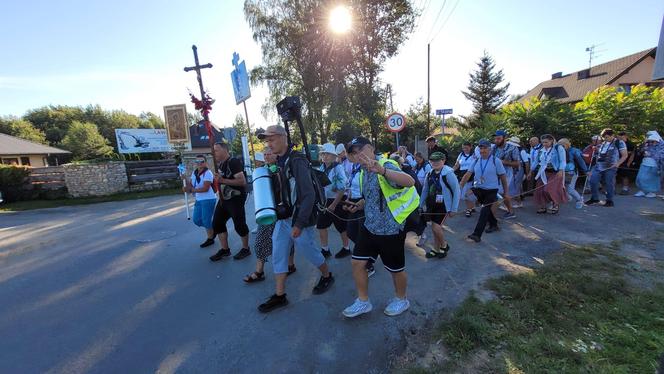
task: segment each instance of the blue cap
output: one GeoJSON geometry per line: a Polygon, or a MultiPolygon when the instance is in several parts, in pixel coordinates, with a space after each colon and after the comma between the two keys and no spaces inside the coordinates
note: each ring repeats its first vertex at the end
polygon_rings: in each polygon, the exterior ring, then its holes
{"type": "Polygon", "coordinates": [[[495,136],[501,136],[505,137],[507,136],[507,132],[504,130],[497,130],[494,135],[495,136]]]}
{"type": "Polygon", "coordinates": [[[481,139],[478,144],[479,147],[490,147],[492,143],[489,140],[485,139],[481,139]]]}

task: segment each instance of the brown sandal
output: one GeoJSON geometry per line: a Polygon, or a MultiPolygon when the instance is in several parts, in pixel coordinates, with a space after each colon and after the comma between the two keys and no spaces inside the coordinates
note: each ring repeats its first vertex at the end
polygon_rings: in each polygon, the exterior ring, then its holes
{"type": "Polygon", "coordinates": [[[264,272],[253,272],[250,274],[246,275],[244,279],[242,280],[246,283],[252,283],[262,281],[266,280],[265,279],[264,272]]]}

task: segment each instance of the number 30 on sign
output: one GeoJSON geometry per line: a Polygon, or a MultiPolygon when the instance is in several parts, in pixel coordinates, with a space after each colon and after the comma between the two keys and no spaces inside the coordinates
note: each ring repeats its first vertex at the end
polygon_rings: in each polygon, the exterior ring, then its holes
{"type": "Polygon", "coordinates": [[[405,128],[406,124],[406,119],[402,114],[398,113],[391,113],[387,118],[386,122],[386,126],[388,131],[396,133],[401,132],[405,128]]]}

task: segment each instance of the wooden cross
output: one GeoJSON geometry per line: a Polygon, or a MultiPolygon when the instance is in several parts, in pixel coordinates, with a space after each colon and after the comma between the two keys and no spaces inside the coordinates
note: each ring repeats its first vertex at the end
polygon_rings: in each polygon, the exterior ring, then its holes
{"type": "MultiPolygon", "coordinates": [[[[202,81],[201,70],[207,68],[212,68],[213,65],[209,63],[208,64],[200,65],[196,45],[193,45],[192,48],[194,56],[195,62],[195,66],[187,67],[184,68],[185,73],[194,70],[195,70],[197,75],[197,82],[198,80],[201,96],[201,100],[205,102],[205,94],[204,87],[202,81]]],[[[209,143],[215,167],[215,172],[218,165],[214,152],[214,145],[215,141],[214,136],[209,136],[209,143]]],[[[203,112],[203,117],[206,122],[206,126],[211,126],[207,112],[203,112]]],[[[213,134],[213,132],[209,132],[213,134]]]]}

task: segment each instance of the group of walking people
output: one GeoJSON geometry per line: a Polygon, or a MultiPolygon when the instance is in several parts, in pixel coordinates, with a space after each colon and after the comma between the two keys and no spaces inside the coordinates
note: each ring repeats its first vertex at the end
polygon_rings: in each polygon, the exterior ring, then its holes
{"type": "MultiPolygon", "coordinates": [[[[316,193],[315,173],[306,157],[293,149],[282,125],[271,126],[259,136],[265,143],[264,152],[256,155],[256,166],[268,168],[273,176],[273,189],[278,220],[274,224],[257,226],[254,247],[257,260],[255,271],[243,278],[247,284],[265,280],[265,264],[271,256],[276,292],[258,306],[259,312],[268,312],[288,304],[286,293],[286,277],[295,272],[294,255],[302,256],[320,270],[320,278],[312,293],[324,294],[336,281],[327,262],[332,255],[338,259],[350,256],[357,297],[342,313],[350,318],[370,312],[373,308],[368,292],[368,278],[376,272],[374,266],[379,256],[385,269],[392,275],[396,295],[385,306],[384,313],[390,316],[399,315],[409,308],[405,267],[405,237],[410,230],[420,237],[419,246],[427,243],[425,229],[430,222],[433,239],[427,258],[445,258],[451,249],[442,229],[445,221],[461,209],[466,218],[480,212],[474,230],[466,237],[469,242],[481,242],[483,234],[499,231],[498,221],[516,218],[515,209],[522,208],[525,197],[533,195],[537,214],[558,214],[563,203],[573,200],[577,209],[600,202],[600,187],[606,196],[602,206],[612,207],[618,168],[623,164],[635,166],[626,143],[610,129],[606,129],[582,151],[565,138],[557,140],[550,133],[529,139],[527,148],[521,145],[520,139],[502,130],[496,131],[492,141],[483,138],[475,145],[466,141],[453,163],[448,158],[448,152],[437,144],[435,138],[427,138],[427,156],[419,152],[413,155],[403,146],[387,157],[377,154],[374,146],[367,138],[357,137],[347,144],[324,144],[320,153],[322,162],[317,172],[325,175],[327,181],[323,197],[316,193]],[[329,230],[332,226],[340,235],[341,247],[333,253],[329,245],[329,230]],[[584,202],[583,197],[587,185],[591,188],[591,198],[584,202]],[[580,193],[577,184],[584,185],[580,193]]],[[[240,161],[231,157],[226,144],[220,143],[215,146],[215,157],[220,163],[210,172],[203,154],[196,158],[196,168],[184,190],[195,194],[194,223],[206,229],[207,237],[200,247],[213,245],[217,234],[222,248],[209,259],[216,262],[230,255],[226,223],[231,218],[244,247],[233,256],[239,260],[250,255],[244,206],[246,201],[246,178],[240,161]]],[[[636,196],[652,197],[659,192],[664,168],[664,140],[652,130],[639,150],[636,196]]]]}

